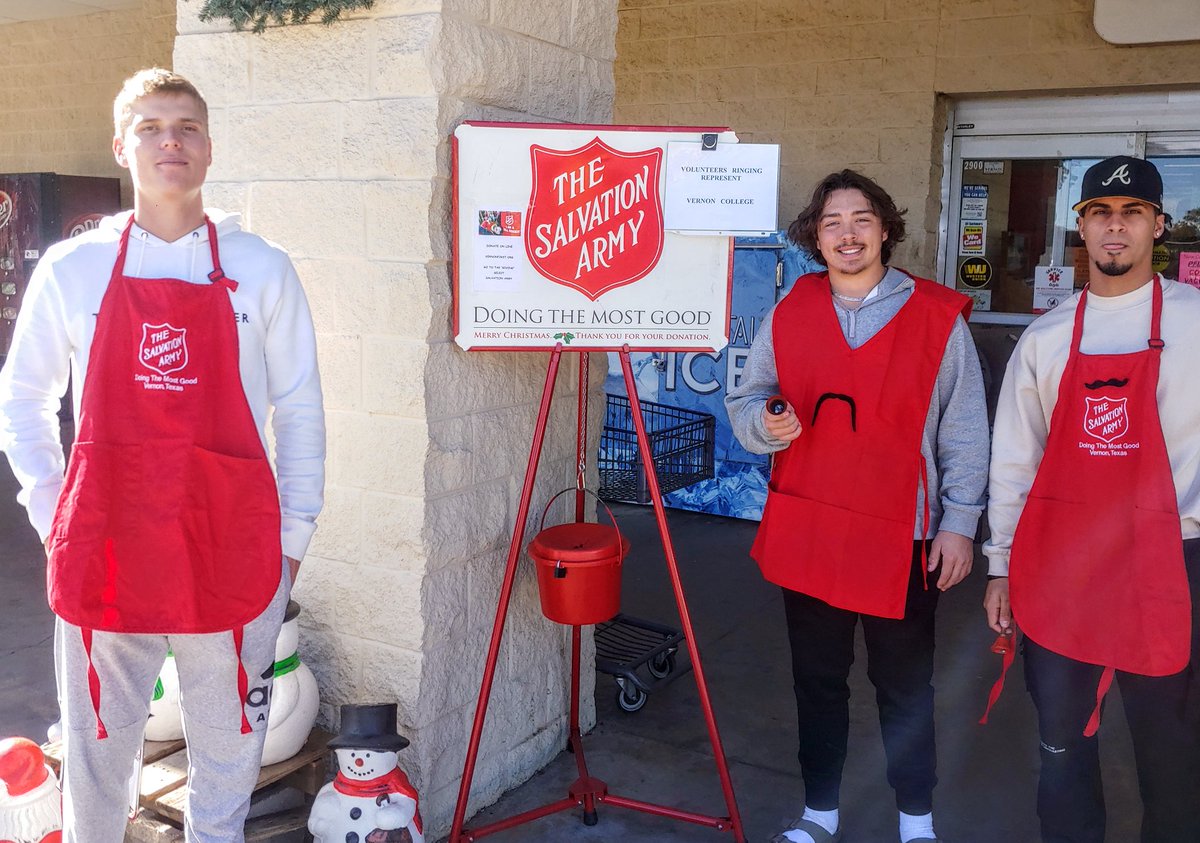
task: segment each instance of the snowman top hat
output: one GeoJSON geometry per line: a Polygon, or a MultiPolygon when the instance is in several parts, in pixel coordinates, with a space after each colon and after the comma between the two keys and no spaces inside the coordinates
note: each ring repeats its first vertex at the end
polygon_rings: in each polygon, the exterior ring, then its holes
{"type": "Polygon", "coordinates": [[[341,706],[341,732],[327,744],[331,749],[348,748],[359,748],[380,751],[399,751],[408,746],[410,741],[397,733],[397,704],[368,704],[364,705],[348,704],[341,706]]]}

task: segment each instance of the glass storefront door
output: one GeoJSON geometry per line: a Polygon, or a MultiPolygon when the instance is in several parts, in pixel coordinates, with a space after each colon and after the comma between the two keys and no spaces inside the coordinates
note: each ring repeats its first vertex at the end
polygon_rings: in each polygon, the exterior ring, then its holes
{"type": "Polygon", "coordinates": [[[975,299],[975,321],[1008,324],[1026,324],[1033,316],[1056,305],[1074,287],[1086,283],[1087,263],[1075,227],[1076,216],[1070,207],[1079,199],[1083,172],[1096,161],[1112,155],[1137,153],[1135,133],[1020,137],[982,136],[955,138],[948,200],[943,277],[947,283],[975,299]]]}

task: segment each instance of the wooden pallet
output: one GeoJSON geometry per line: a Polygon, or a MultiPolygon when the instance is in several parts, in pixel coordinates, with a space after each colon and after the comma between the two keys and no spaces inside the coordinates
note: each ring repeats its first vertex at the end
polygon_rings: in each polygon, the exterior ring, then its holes
{"type": "MultiPolygon", "coordinates": [[[[183,843],[182,826],[187,787],[187,763],[185,743],[181,740],[162,742],[146,741],[144,745],[140,803],[142,810],[127,830],[126,843],[183,843]]],[[[250,819],[246,825],[246,843],[265,843],[280,835],[304,830],[312,800],[326,781],[329,733],[314,728],[302,749],[293,758],[262,768],[251,802],[283,787],[294,787],[306,795],[305,804],[300,807],[250,819]]],[[[60,772],[62,748],[58,742],[42,746],[48,762],[56,774],[60,772]]]]}

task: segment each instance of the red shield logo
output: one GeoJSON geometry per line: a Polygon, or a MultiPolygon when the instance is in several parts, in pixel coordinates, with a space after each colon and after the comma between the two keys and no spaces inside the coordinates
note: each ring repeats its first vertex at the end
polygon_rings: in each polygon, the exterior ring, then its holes
{"type": "Polygon", "coordinates": [[[1084,432],[1093,438],[1109,444],[1124,437],[1129,432],[1129,419],[1127,409],[1127,398],[1093,397],[1085,396],[1086,408],[1083,424],[1084,432]]]}
{"type": "Polygon", "coordinates": [[[597,137],[578,149],[563,151],[531,145],[532,187],[523,240],[529,260],[540,274],[555,282],[576,289],[594,301],[609,290],[631,284],[648,274],[657,264],[662,253],[664,234],[662,210],[658,186],[662,157],[662,148],[627,153],[612,148],[597,137]]]}
{"type": "Polygon", "coordinates": [[[138,351],[139,362],[148,369],[164,376],[183,369],[188,365],[188,350],[186,340],[186,329],[180,329],[167,324],[152,325],[144,322],[142,338],[138,351]]]}

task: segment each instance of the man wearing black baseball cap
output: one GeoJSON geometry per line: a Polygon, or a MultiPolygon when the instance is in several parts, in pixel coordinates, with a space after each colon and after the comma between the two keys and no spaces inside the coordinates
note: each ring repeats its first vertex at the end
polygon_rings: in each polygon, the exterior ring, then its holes
{"type": "Polygon", "coordinates": [[[1151,162],[1124,156],[1103,160],[1085,172],[1076,222],[1090,262],[1088,287],[1034,322],[1021,337],[1007,370],[996,416],[990,477],[987,618],[994,631],[1011,633],[1014,619],[1024,632],[1026,681],[1038,713],[1042,765],[1037,804],[1046,843],[1103,843],[1106,824],[1097,737],[1104,698],[1114,679],[1119,685],[1131,735],[1144,809],[1140,837],[1143,843],[1200,842],[1200,630],[1196,609],[1200,594],[1200,389],[1195,388],[1200,356],[1200,291],[1157,275],[1151,267],[1154,244],[1166,238],[1162,178],[1151,162]]]}

